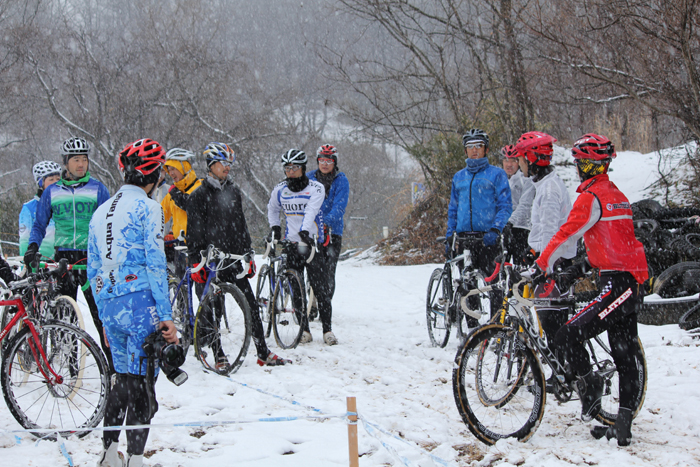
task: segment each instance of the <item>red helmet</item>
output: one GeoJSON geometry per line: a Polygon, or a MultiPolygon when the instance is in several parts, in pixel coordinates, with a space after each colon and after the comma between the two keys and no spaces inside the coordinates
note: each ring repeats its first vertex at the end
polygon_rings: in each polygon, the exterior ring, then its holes
{"type": "Polygon", "coordinates": [[[548,166],[551,162],[553,151],[553,144],[557,139],[545,133],[536,131],[523,133],[516,144],[516,149],[518,153],[526,158],[530,164],[534,164],[540,166],[548,166]]]}
{"type": "Polygon", "coordinates": [[[336,166],[338,162],[337,153],[337,149],[333,145],[325,144],[318,148],[317,153],[317,159],[322,158],[328,158],[333,160],[336,166]]]}
{"type": "Polygon", "coordinates": [[[591,133],[581,136],[574,144],[572,150],[572,154],[575,159],[590,159],[596,161],[610,160],[616,157],[616,154],[613,143],[606,137],[591,133]]]}
{"type": "Polygon", "coordinates": [[[507,145],[502,148],[501,149],[501,154],[502,158],[515,158],[520,156],[519,152],[517,150],[515,145],[507,145]]]}
{"type": "Polygon", "coordinates": [[[156,171],[161,168],[165,161],[165,152],[158,142],[150,139],[144,138],[129,144],[119,153],[119,169],[126,175],[137,175],[134,171],[143,176],[147,176],[152,174],[156,171]]]}

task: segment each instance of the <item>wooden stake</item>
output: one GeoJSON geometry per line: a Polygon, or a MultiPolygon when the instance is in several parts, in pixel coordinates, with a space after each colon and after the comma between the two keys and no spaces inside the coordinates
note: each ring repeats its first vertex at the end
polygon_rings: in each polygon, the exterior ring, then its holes
{"type": "Polygon", "coordinates": [[[347,411],[352,415],[348,415],[348,431],[349,453],[349,463],[350,467],[359,467],[358,439],[357,428],[357,422],[358,418],[357,415],[356,397],[347,397],[347,411]]]}

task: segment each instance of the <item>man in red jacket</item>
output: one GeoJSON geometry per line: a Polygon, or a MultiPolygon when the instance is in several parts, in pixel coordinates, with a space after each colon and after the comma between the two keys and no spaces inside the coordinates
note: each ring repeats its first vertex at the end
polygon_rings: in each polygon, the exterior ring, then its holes
{"type": "Polygon", "coordinates": [[[597,437],[617,438],[618,445],[624,446],[630,444],[633,400],[637,389],[635,352],[637,335],[637,310],[643,300],[642,285],[649,276],[643,245],[635,238],[631,206],[627,198],[609,179],[607,173],[610,162],[616,155],[613,144],[606,137],[588,133],[574,143],[572,151],[582,183],[577,190],[579,194],[566,221],[550,241],[536,262],[540,273],[552,271],[553,265],[567,246],[574,245],[583,236],[590,266],[599,270],[601,291],[598,297],[568,321],[555,335],[556,348],[565,350],[567,360],[578,377],[577,387],[582,403],[582,420],[589,421],[600,412],[603,387],[603,380],[592,372],[590,357],[582,342],[607,330],[612,355],[619,373],[620,387],[620,407],[615,426],[606,430],[594,429],[591,433],[597,437]]]}

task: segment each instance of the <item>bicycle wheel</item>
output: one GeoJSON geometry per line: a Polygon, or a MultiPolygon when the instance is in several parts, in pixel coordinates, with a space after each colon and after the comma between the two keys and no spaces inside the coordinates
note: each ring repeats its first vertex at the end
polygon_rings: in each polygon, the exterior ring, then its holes
{"type": "Polygon", "coordinates": [[[672,298],[692,295],[700,291],[700,262],[682,262],[673,265],[659,274],[654,282],[652,292],[657,294],[663,298],[672,298]]]}
{"type": "Polygon", "coordinates": [[[80,329],[84,330],[84,323],[81,311],[78,305],[74,299],[68,296],[62,295],[55,299],[49,310],[49,319],[54,319],[77,327],[80,329]]]}
{"type": "Polygon", "coordinates": [[[690,330],[700,328],[700,302],[687,311],[679,320],[679,328],[686,330],[690,330]]]}
{"type": "Polygon", "coordinates": [[[186,354],[192,341],[192,335],[189,314],[189,303],[187,285],[183,282],[178,291],[179,280],[172,278],[169,281],[169,295],[172,308],[172,316],[173,322],[177,330],[178,337],[180,341],[180,345],[184,348],[186,354]]]}
{"type": "Polygon", "coordinates": [[[543,416],[546,398],[545,387],[545,378],[534,351],[526,345],[516,331],[509,327],[496,324],[490,324],[482,327],[469,336],[457,355],[453,372],[453,393],[458,410],[463,420],[471,432],[483,443],[490,445],[503,438],[513,437],[524,442],[533,435],[543,416]],[[503,350],[512,349],[510,353],[503,350]]]}
{"type": "MultiPolygon", "coordinates": [[[[597,364],[598,372],[605,379],[605,386],[601,406],[601,410],[596,419],[600,422],[606,425],[614,425],[619,408],[619,380],[618,373],[610,356],[610,358],[597,364]]],[[[648,376],[645,355],[641,341],[638,337],[636,341],[638,345],[634,350],[636,361],[636,371],[635,376],[638,382],[637,392],[634,397],[634,404],[633,413],[635,418],[644,403],[646,392],[648,376]]],[[[606,353],[608,349],[604,349],[606,353]]]]}
{"type": "MultiPolygon", "coordinates": [[[[11,341],[2,361],[2,388],[4,397],[12,415],[25,429],[53,430],[65,437],[72,434],[82,437],[90,432],[83,428],[94,428],[102,420],[109,391],[109,373],[106,361],[98,345],[87,333],[76,327],[54,320],[44,322],[37,331],[50,368],[59,376],[57,382],[48,382],[46,375],[53,377],[41,357],[29,328],[25,326],[11,341]]],[[[39,431],[31,433],[38,437],[55,439],[55,433],[39,431]]]]}
{"type": "Polygon", "coordinates": [[[444,348],[447,344],[450,334],[449,307],[452,294],[451,285],[449,281],[448,275],[443,272],[443,269],[439,268],[433,271],[430,278],[427,291],[426,306],[426,316],[428,332],[432,345],[444,348]]]}
{"type": "Polygon", "coordinates": [[[235,285],[228,283],[210,284],[210,289],[202,300],[195,320],[194,335],[195,352],[198,358],[206,368],[222,375],[227,375],[238,370],[242,364],[247,353],[251,338],[251,316],[250,308],[243,294],[235,285]]]}
{"type": "Polygon", "coordinates": [[[299,275],[296,271],[288,269],[278,276],[272,300],[273,306],[271,318],[275,339],[279,346],[284,349],[295,348],[299,342],[304,329],[304,324],[306,317],[306,296],[304,287],[299,275]]]}

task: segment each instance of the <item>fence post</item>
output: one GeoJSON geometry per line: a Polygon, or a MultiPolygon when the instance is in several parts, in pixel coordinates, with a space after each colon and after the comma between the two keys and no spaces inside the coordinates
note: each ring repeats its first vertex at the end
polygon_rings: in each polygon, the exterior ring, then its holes
{"type": "Polygon", "coordinates": [[[350,467],[359,467],[358,441],[357,428],[357,422],[358,418],[357,414],[356,397],[347,397],[347,402],[348,420],[349,418],[348,427],[349,457],[349,463],[350,467]]]}

